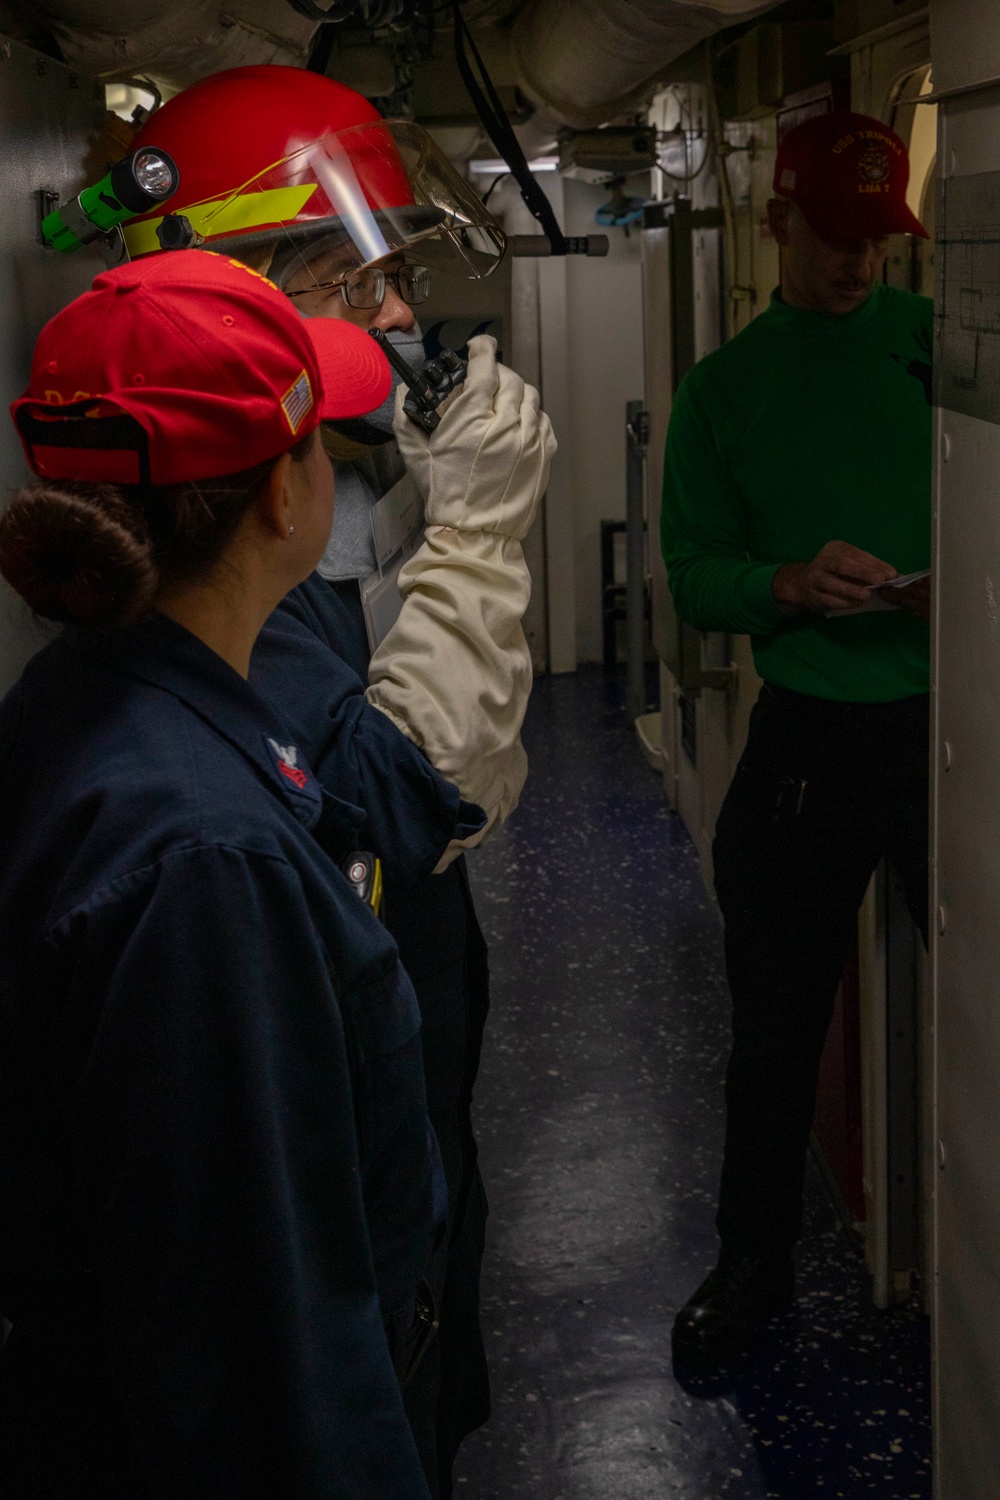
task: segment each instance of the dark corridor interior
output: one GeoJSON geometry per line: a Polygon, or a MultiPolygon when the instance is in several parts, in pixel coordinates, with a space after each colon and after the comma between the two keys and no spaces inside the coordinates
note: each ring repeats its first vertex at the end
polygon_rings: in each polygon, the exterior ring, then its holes
{"type": "Polygon", "coordinates": [[[772,1321],[759,1343],[712,1382],[678,1379],[671,1366],[670,1329],[675,1312],[715,1260],[714,1204],[722,1130],[722,1086],[727,1044],[727,1003],[719,919],[702,883],[693,849],[624,721],[620,683],[595,668],[537,682],[524,733],[531,768],[521,807],[497,837],[470,861],[480,915],[491,949],[493,998],[475,1114],[491,1211],[484,1283],[484,1321],[493,1379],[493,1419],[458,1455],[456,1494],[476,1500],[803,1500],[812,1496],[922,1500],[930,1496],[929,1352],[926,1320],[915,1305],[885,1313],[873,1307],[859,1242],[839,1223],[816,1169],[810,1168],[806,1232],[798,1252],[798,1306],[772,1321]]]}

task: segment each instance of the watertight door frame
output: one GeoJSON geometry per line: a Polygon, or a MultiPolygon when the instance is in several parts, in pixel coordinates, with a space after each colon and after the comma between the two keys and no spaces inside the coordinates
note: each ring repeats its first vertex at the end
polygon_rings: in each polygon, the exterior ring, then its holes
{"type": "Polygon", "coordinates": [[[934,806],[932,928],[934,1136],[936,1141],[933,1321],[936,1500],[992,1500],[1000,1470],[1000,994],[996,925],[1000,895],[1000,778],[997,773],[1000,700],[1000,526],[996,496],[1000,479],[1000,337],[988,315],[1000,291],[1000,13],[993,0],[933,0],[931,7],[932,79],[940,107],[935,382],[934,577],[934,806]]]}

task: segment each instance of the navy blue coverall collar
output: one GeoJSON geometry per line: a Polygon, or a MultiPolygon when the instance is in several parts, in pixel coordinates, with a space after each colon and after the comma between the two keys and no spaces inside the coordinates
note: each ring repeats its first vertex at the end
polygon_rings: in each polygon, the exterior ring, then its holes
{"type": "Polygon", "coordinates": [[[269,705],[242,676],[192,633],[160,613],[136,626],[116,631],[99,631],[77,627],[67,628],[62,639],[68,647],[107,666],[170,693],[188,707],[254,765],[264,783],[284,801],[299,822],[316,833],[324,844],[334,842],[346,854],[365,818],[364,810],[323,790],[298,747],[288,740],[269,705]]]}

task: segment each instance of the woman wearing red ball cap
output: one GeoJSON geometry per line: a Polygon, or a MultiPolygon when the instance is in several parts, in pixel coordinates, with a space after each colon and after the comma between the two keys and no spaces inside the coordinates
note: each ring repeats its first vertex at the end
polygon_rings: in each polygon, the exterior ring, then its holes
{"type": "Polygon", "coordinates": [[[779,144],[768,219],[781,250],[781,284],[763,315],[688,373],[672,408],[664,473],[663,547],[676,609],[691,626],[750,634],[763,689],[751,719],[748,743],[718,818],[713,853],[715,885],[725,924],[727,971],[733,1003],[733,1044],[726,1084],[727,1127],[717,1223],[721,1241],[720,1261],[677,1314],[672,1343],[676,1358],[704,1372],[730,1358],[794,1292],[793,1249],[801,1228],[803,1179],[821,1055],[865,888],[883,856],[892,861],[916,925],[927,931],[928,769],[932,302],[881,280],[890,233],[926,233],[905,202],[909,168],[905,144],[883,121],[838,111],[808,119],[779,144]]]}
{"type": "Polygon", "coordinates": [[[391,939],[340,872],[364,813],[320,789],[294,738],[246,680],[255,638],[278,601],[313,569],[329,535],[334,493],[317,423],[370,410],[388,391],[389,371],[373,342],[345,322],[302,322],[272,285],[224,256],[185,252],[108,272],[44,329],[14,419],[39,484],[19,492],[0,520],[0,571],[34,609],[68,628],[32,662],[0,708],[0,1297],[13,1328],[0,1360],[0,1494],[7,1500],[219,1500],[220,1496],[426,1500],[427,1489],[406,1420],[389,1344],[406,1319],[444,1201],[440,1165],[425,1109],[417,1006],[391,939]]]}

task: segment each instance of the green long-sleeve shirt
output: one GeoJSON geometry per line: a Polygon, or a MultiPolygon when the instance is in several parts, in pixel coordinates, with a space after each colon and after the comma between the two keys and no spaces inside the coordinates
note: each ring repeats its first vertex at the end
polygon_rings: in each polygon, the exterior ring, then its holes
{"type": "Polygon", "coordinates": [[[699,629],[750,633],[758,672],[767,681],[823,698],[847,701],[889,701],[927,691],[929,674],[928,624],[899,610],[828,619],[813,613],[788,617],[773,600],[770,583],[779,564],[811,560],[828,541],[844,540],[892,564],[901,575],[929,567],[931,464],[931,300],[878,284],[862,307],[841,318],[790,308],[776,292],[766,313],[688,372],[676,395],[666,441],[661,542],[674,601],[679,616],[699,629]]]}

